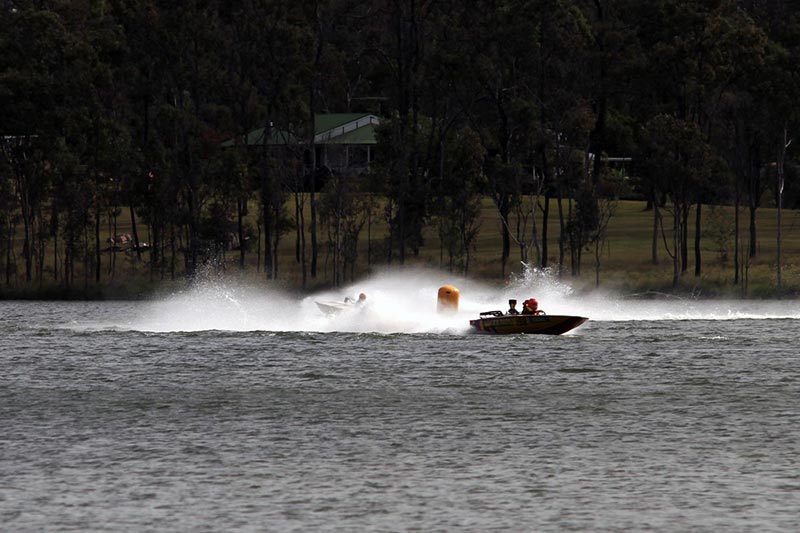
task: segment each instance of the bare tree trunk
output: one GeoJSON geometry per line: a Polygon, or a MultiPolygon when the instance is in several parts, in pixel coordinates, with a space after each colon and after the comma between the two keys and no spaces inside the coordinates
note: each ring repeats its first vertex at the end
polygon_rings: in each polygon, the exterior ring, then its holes
{"type": "Polygon", "coordinates": [[[786,150],[791,142],[787,140],[787,127],[785,122],[784,124],[782,138],[780,142],[779,151],[776,165],[777,175],[777,227],[776,272],[777,290],[782,292],[782,203],[785,180],[784,169],[786,150]]]}
{"type": "Polygon", "coordinates": [[[600,237],[595,241],[595,287],[599,287],[600,285],[601,256],[601,250],[602,250],[600,237]]]}
{"type": "MultiPolygon", "coordinates": [[[[141,249],[139,240],[137,223],[136,219],[134,206],[131,204],[129,207],[130,216],[132,231],[133,244],[135,249],[137,261],[141,261],[141,249]]],[[[152,242],[153,248],[155,248],[157,243],[152,242]]]]}
{"type": "Polygon", "coordinates": [[[558,276],[561,277],[564,271],[565,249],[565,234],[566,230],[565,225],[565,221],[563,207],[563,198],[561,186],[559,183],[557,193],[557,203],[559,223],[559,233],[558,246],[559,250],[558,271],[558,276]]]}
{"type": "Polygon", "coordinates": [[[658,248],[659,227],[661,220],[661,216],[659,204],[656,190],[653,193],[653,199],[651,200],[653,208],[653,230],[651,248],[651,261],[653,265],[659,265],[658,248]]]}
{"type": "Polygon", "coordinates": [[[520,251],[520,260],[524,263],[528,264],[528,247],[524,237],[522,234],[522,224],[521,219],[522,203],[520,199],[517,203],[515,210],[516,211],[515,236],[514,240],[518,244],[520,251]]]}
{"type": "Polygon", "coordinates": [[[369,272],[371,265],[372,250],[371,241],[372,212],[372,198],[371,194],[368,195],[367,214],[367,269],[369,272]]]}
{"type": "MultiPolygon", "coordinates": [[[[296,262],[300,265],[302,274],[302,287],[305,288],[307,284],[307,278],[308,274],[307,269],[305,226],[304,208],[305,204],[303,192],[295,192],[295,206],[296,228],[295,244],[296,262]]],[[[303,187],[301,182],[298,187],[303,187]]]]}
{"type": "Polygon", "coordinates": [[[296,191],[295,194],[295,222],[296,220],[295,229],[295,260],[299,265],[301,261],[301,234],[305,231],[301,223],[300,193],[296,191]]]}
{"type": "Polygon", "coordinates": [[[237,225],[239,241],[239,247],[240,251],[239,258],[239,265],[241,271],[245,269],[246,254],[244,228],[244,217],[247,211],[247,200],[240,197],[237,201],[237,225]]]}
{"type": "Polygon", "coordinates": [[[757,253],[756,245],[757,241],[757,225],[756,212],[760,198],[759,199],[760,189],[760,164],[753,159],[756,157],[751,155],[749,166],[749,242],[748,246],[750,258],[755,258],[757,253]]]}
{"type": "Polygon", "coordinates": [[[41,204],[39,204],[37,217],[38,221],[39,229],[37,237],[37,277],[40,288],[43,284],[45,256],[46,252],[45,237],[47,233],[45,226],[45,220],[41,204]]]}
{"type": "Polygon", "coordinates": [[[175,276],[175,272],[176,250],[176,240],[174,223],[170,223],[171,237],[170,239],[171,253],[170,272],[171,278],[174,282],[175,276]]]}
{"type": "Polygon", "coordinates": [[[695,255],[695,271],[694,273],[695,277],[700,277],[702,268],[701,263],[701,219],[702,203],[698,201],[696,210],[695,229],[694,249],[695,255]]]}
{"type": "Polygon", "coordinates": [[[20,192],[21,204],[21,210],[23,217],[24,240],[23,243],[23,253],[26,269],[25,278],[26,283],[32,281],[32,246],[31,242],[32,236],[32,226],[33,222],[32,217],[29,211],[29,206],[27,200],[27,191],[20,192]]]}
{"type": "Polygon", "coordinates": [[[392,261],[393,253],[393,248],[395,237],[395,226],[392,222],[394,209],[394,202],[390,198],[387,202],[386,213],[386,218],[387,220],[389,233],[388,238],[387,254],[386,259],[388,265],[391,265],[392,261]]]}
{"type": "MultiPolygon", "coordinates": [[[[315,137],[316,133],[316,100],[318,88],[320,64],[325,44],[325,37],[322,26],[322,17],[319,6],[319,2],[315,0],[314,5],[314,36],[316,40],[315,52],[309,88],[309,112],[310,116],[309,133],[309,144],[311,165],[310,172],[310,225],[309,229],[311,241],[311,277],[315,279],[317,275],[318,259],[316,196],[316,175],[317,167],[315,137]]],[[[306,272],[303,270],[303,287],[305,287],[306,272]]]]}
{"type": "MultiPolygon", "coordinates": [[[[115,276],[116,262],[117,254],[114,248],[115,248],[113,243],[110,247],[109,266],[109,275],[111,280],[115,280],[115,276]]],[[[111,212],[110,220],[111,227],[109,233],[111,238],[115,238],[117,234],[117,213],[115,205],[111,212]]]]}
{"type": "MultiPolygon", "coordinates": [[[[273,246],[271,255],[272,259],[272,265],[271,270],[273,275],[273,279],[277,279],[279,272],[278,250],[280,239],[280,233],[276,228],[272,244],[273,246]]],[[[277,202],[273,202],[276,204],[271,207],[275,209],[272,215],[273,220],[279,220],[280,212],[279,213],[280,208],[277,204],[277,202]]]]}
{"type": "Polygon", "coordinates": [[[756,229],[757,228],[756,221],[756,211],[757,207],[752,203],[752,199],[749,212],[750,219],[749,232],[749,255],[751,258],[755,258],[757,254],[756,245],[757,240],[756,229]]]}
{"type": "Polygon", "coordinates": [[[678,202],[674,200],[673,205],[673,244],[674,248],[673,259],[673,272],[672,289],[677,288],[679,280],[680,270],[681,249],[682,247],[681,237],[682,233],[681,226],[681,211],[678,202]]]}
{"type": "Polygon", "coordinates": [[[53,204],[52,209],[51,227],[50,230],[53,241],[53,279],[57,282],[59,278],[59,252],[58,247],[59,241],[58,232],[59,224],[57,207],[53,204]]]}
{"type": "Polygon", "coordinates": [[[6,264],[5,271],[6,285],[10,287],[11,283],[12,259],[14,255],[13,252],[13,237],[15,233],[16,228],[15,224],[10,223],[10,217],[7,216],[7,220],[9,220],[9,230],[6,249],[6,264]]]}
{"type": "Polygon", "coordinates": [[[100,237],[100,233],[101,219],[99,202],[97,203],[95,214],[95,259],[96,262],[95,267],[95,282],[99,284],[101,277],[101,260],[100,237]]]}
{"type": "MultiPolygon", "coordinates": [[[[264,238],[264,271],[268,280],[274,279],[272,240],[272,207],[270,204],[269,196],[266,189],[266,185],[262,183],[262,204],[263,216],[264,238]]],[[[265,181],[267,178],[261,178],[265,181]]]]}
{"type": "MultiPolygon", "coordinates": [[[[301,258],[302,284],[302,288],[306,289],[307,283],[307,267],[305,231],[304,230],[305,225],[304,210],[302,205],[299,211],[300,220],[299,224],[301,228],[300,236],[301,240],[301,258]]],[[[313,261],[313,251],[312,253],[312,263],[313,261]]]]}
{"type": "Polygon", "coordinates": [[[606,149],[606,128],[608,105],[607,82],[609,67],[609,60],[606,53],[606,26],[603,4],[602,0],[594,0],[599,25],[596,40],[596,44],[599,54],[598,67],[599,81],[597,85],[599,93],[594,95],[596,103],[596,121],[590,136],[591,149],[595,156],[592,171],[592,184],[595,188],[599,182],[603,151],[606,149]]]}
{"type": "Polygon", "coordinates": [[[257,222],[256,226],[257,226],[256,232],[257,230],[257,248],[256,252],[257,262],[257,268],[256,272],[260,274],[261,268],[261,251],[262,253],[261,244],[261,235],[262,231],[261,224],[257,222]]]}
{"type": "Polygon", "coordinates": [[[681,234],[680,238],[681,248],[681,273],[687,272],[688,266],[688,228],[689,208],[689,204],[687,203],[681,207],[681,234]]]}
{"type": "Polygon", "coordinates": [[[65,243],[63,271],[63,275],[64,287],[69,290],[71,283],[71,277],[72,273],[70,267],[71,260],[74,249],[74,244],[71,237],[65,237],[65,243]]]}
{"type": "Polygon", "coordinates": [[[542,225],[541,252],[542,256],[542,260],[540,265],[542,269],[547,268],[549,262],[548,259],[548,226],[550,207],[550,194],[545,191],[544,201],[542,225]]]}
{"type": "Polygon", "coordinates": [[[740,182],[737,175],[735,189],[734,225],[734,271],[735,271],[733,284],[738,285],[740,281],[740,261],[739,257],[740,239],[740,182]]]}
{"type": "Polygon", "coordinates": [[[510,235],[507,223],[510,210],[509,199],[507,194],[502,194],[498,203],[498,207],[500,215],[504,222],[501,226],[502,242],[501,271],[503,278],[505,277],[507,262],[510,255],[510,235]]]}
{"type": "MultiPolygon", "coordinates": [[[[84,264],[84,291],[88,291],[88,285],[91,269],[91,256],[89,248],[89,227],[88,220],[84,220],[83,233],[83,242],[84,248],[83,252],[84,264]]],[[[88,210],[87,215],[88,217],[88,210]]]]}

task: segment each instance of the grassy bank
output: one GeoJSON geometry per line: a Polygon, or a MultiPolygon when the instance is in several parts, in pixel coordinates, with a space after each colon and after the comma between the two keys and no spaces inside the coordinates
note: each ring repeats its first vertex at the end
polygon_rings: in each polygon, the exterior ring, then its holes
{"type": "MultiPolygon", "coordinates": [[[[688,270],[681,275],[677,289],[672,287],[672,260],[661,237],[657,244],[658,263],[654,264],[652,254],[653,212],[645,210],[644,202],[623,201],[618,204],[610,222],[600,261],[599,282],[602,289],[624,294],[674,293],[704,297],[795,297],[800,294],[800,211],[783,210],[783,290],[778,293],[776,281],[776,209],[759,208],[757,219],[757,257],[749,259],[745,253],[748,243],[745,209],[740,212],[740,282],[734,285],[734,214],[732,208],[704,206],[701,245],[702,268],[700,277],[694,276],[694,213],[690,213],[688,270]]],[[[47,299],[135,299],[185,288],[189,283],[177,270],[174,276],[169,271],[153,273],[131,253],[117,252],[115,268],[111,271],[111,251],[103,254],[103,279],[97,284],[80,269],[73,287],[68,289],[52,278],[52,252],[45,259],[45,275],[42,283],[23,283],[21,244],[19,237],[15,244],[17,272],[10,283],[0,282],[0,298],[47,299]]],[[[235,280],[249,284],[269,284],[288,291],[301,290],[301,271],[295,258],[295,234],[293,230],[282,236],[279,248],[279,280],[267,282],[257,257],[258,243],[251,240],[244,273],[238,267],[239,251],[227,251],[225,261],[204,266],[204,275],[235,280]]],[[[479,233],[472,253],[468,277],[501,284],[511,275],[522,275],[520,247],[512,243],[511,256],[504,274],[501,268],[501,245],[499,216],[488,198],[483,205],[479,233]]],[[[385,241],[389,230],[384,222],[373,220],[371,228],[362,230],[354,279],[359,279],[387,266],[385,241]],[[367,250],[371,250],[371,260],[367,261],[367,250]]],[[[578,276],[572,274],[568,251],[561,278],[579,291],[590,291],[596,288],[594,249],[585,251],[578,276]]],[[[443,269],[443,254],[434,228],[427,228],[424,244],[416,257],[408,256],[404,266],[443,269]]],[[[331,258],[326,252],[325,234],[320,232],[319,276],[315,279],[308,278],[305,291],[313,291],[331,286],[331,258]]],[[[555,271],[559,258],[557,207],[552,203],[548,240],[548,263],[555,271]]],[[[117,233],[130,233],[130,227],[122,217],[118,222],[117,233]]],[[[669,213],[664,212],[664,222],[670,247],[669,213]]],[[[150,240],[145,227],[140,226],[140,240],[150,240]]],[[[535,261],[536,253],[531,249],[530,258],[535,261]]],[[[542,226],[541,217],[537,222],[540,231],[542,226]]],[[[256,220],[248,222],[254,228],[256,220]]]]}

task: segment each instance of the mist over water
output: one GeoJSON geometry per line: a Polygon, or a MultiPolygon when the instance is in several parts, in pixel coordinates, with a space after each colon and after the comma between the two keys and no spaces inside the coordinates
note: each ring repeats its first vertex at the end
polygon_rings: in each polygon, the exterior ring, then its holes
{"type": "MultiPolygon", "coordinates": [[[[587,294],[577,294],[568,283],[547,272],[530,270],[500,286],[462,278],[437,271],[406,270],[381,273],[343,288],[302,296],[283,291],[217,280],[203,282],[188,290],[152,301],[141,307],[136,315],[94,325],[99,328],[157,332],[224,331],[347,332],[368,333],[436,333],[459,334],[469,332],[469,320],[478,317],[480,312],[494,310],[507,311],[509,298],[521,302],[530,297],[537,298],[541,309],[552,315],[575,315],[589,317],[591,321],[672,320],[800,319],[800,306],[797,302],[681,299],[634,299],[600,290],[587,294]],[[451,314],[437,314],[437,291],[442,285],[454,285],[461,291],[459,311],[451,314]],[[367,294],[367,304],[333,315],[325,315],[315,302],[344,302],[346,297],[357,298],[359,293],[367,294]]],[[[580,334],[581,327],[571,334],[580,334]]]]}

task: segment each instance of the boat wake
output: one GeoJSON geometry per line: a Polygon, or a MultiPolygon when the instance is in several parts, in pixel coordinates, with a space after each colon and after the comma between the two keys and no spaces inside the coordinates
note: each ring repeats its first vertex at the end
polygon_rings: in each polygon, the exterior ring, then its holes
{"type": "Polygon", "coordinates": [[[237,331],[336,332],[377,333],[438,333],[463,334],[469,331],[469,320],[477,318],[481,312],[507,309],[509,299],[537,298],[541,308],[551,315],[576,315],[590,318],[590,322],[579,330],[583,331],[594,322],[619,321],[775,319],[800,319],[800,305],[793,301],[639,300],[604,293],[576,294],[570,286],[545,273],[535,272],[513,280],[504,287],[492,286],[471,280],[457,279],[444,273],[416,270],[398,272],[386,272],[344,288],[298,297],[287,292],[216,281],[204,283],[186,291],[140,305],[132,317],[123,324],[114,324],[113,328],[148,332],[237,331]],[[437,290],[448,283],[458,287],[461,294],[459,310],[451,314],[437,313],[437,290]],[[319,303],[344,303],[346,298],[357,298],[360,292],[368,297],[362,305],[342,306],[342,312],[323,312],[319,303]]]}

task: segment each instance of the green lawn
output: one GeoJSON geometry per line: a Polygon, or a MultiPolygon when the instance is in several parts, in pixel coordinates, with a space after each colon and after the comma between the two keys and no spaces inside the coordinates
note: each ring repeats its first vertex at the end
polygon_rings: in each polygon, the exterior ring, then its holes
{"type": "MultiPolygon", "coordinates": [[[[659,264],[653,265],[651,247],[652,242],[653,212],[645,210],[645,203],[636,201],[620,201],[610,221],[600,267],[600,287],[625,293],[672,290],[672,261],[660,238],[658,244],[659,264]]],[[[680,278],[679,291],[709,296],[744,296],[744,283],[734,287],[733,247],[734,209],[703,207],[702,276],[694,277],[694,213],[690,213],[689,266],[680,278]],[[720,255],[719,236],[727,233],[728,257],[724,261],[720,255]]],[[[746,281],[747,296],[772,296],[776,294],[776,209],[761,207],[758,211],[758,255],[748,262],[742,254],[742,264],[748,266],[741,274],[746,281]]],[[[484,199],[479,232],[472,255],[468,276],[502,284],[500,223],[498,213],[490,199],[484,199]]],[[[800,294],[800,211],[783,210],[783,293],[788,295],[800,294]]],[[[111,254],[107,253],[103,255],[103,287],[96,287],[92,294],[103,294],[103,288],[116,287],[123,294],[129,292],[125,286],[137,286],[135,292],[154,289],[164,282],[153,278],[144,265],[134,266],[131,255],[117,254],[117,270],[112,283],[107,272],[111,254]]],[[[367,227],[362,230],[355,278],[369,275],[371,271],[386,266],[384,242],[388,233],[387,225],[378,216],[371,227],[372,264],[367,264],[367,227]]],[[[282,236],[279,249],[279,284],[288,288],[299,288],[301,284],[300,268],[295,259],[295,234],[293,230],[282,236]]],[[[424,245],[416,258],[408,251],[406,265],[442,269],[440,245],[435,228],[426,228],[424,245]]],[[[594,249],[584,252],[580,275],[572,277],[568,249],[562,277],[579,290],[589,290],[595,287],[594,249]]],[[[238,271],[238,251],[228,251],[226,264],[214,268],[253,281],[264,279],[264,274],[257,270],[257,243],[251,242],[247,258],[248,268],[244,274],[238,271]]],[[[330,285],[331,273],[330,258],[326,253],[327,232],[319,231],[320,247],[318,278],[308,280],[307,289],[316,289],[330,285]]],[[[552,200],[548,238],[549,266],[557,267],[559,230],[557,204],[552,200]]],[[[522,273],[520,249],[513,241],[505,275],[522,273]]],[[[740,209],[740,234],[742,250],[746,250],[748,239],[748,211],[740,209]]],[[[18,280],[22,279],[24,264],[21,256],[22,242],[18,237],[16,244],[18,280]]],[[[131,232],[126,211],[118,221],[118,234],[131,232]]],[[[664,223],[670,245],[671,213],[663,210],[664,223]]],[[[257,209],[251,209],[249,224],[255,228],[257,209]]],[[[150,239],[143,224],[140,228],[140,240],[150,239]]],[[[44,264],[52,266],[52,255],[49,251],[44,264]]],[[[6,296],[13,293],[7,285],[3,291],[6,296]]],[[[76,272],[76,279],[84,280],[82,272],[76,272]]],[[[288,205],[287,211],[294,214],[294,205],[288,205]]],[[[530,259],[535,261],[535,252],[531,250],[530,259]]],[[[541,232],[541,216],[536,224],[541,232]]],[[[512,218],[510,226],[515,227],[516,221],[512,218]]]]}

